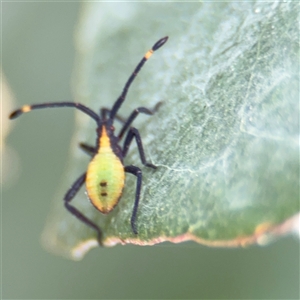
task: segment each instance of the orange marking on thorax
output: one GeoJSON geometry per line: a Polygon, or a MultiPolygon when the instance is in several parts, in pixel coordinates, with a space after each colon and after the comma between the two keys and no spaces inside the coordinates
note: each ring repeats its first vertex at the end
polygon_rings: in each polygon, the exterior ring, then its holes
{"type": "Polygon", "coordinates": [[[111,146],[110,139],[107,133],[105,126],[103,126],[102,129],[101,135],[99,139],[99,143],[100,145],[98,153],[104,148],[110,148],[111,146]]]}

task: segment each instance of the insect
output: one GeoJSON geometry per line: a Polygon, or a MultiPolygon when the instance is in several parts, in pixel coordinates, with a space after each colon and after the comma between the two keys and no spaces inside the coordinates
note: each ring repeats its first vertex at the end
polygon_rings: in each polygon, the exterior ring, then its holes
{"type": "Polygon", "coordinates": [[[60,107],[72,107],[81,111],[94,119],[97,125],[96,132],[97,134],[95,146],[91,146],[84,143],[80,143],[80,148],[90,155],[91,159],[86,170],[73,184],[64,196],[64,204],[67,210],[85,224],[94,229],[97,233],[97,239],[100,245],[102,245],[102,231],[98,225],[88,218],[70,203],[77,193],[85,182],[87,194],[94,207],[104,214],[111,212],[118,203],[122,194],[125,180],[125,172],[135,175],[137,179],[135,198],[131,219],[131,227],[134,234],[137,234],[136,220],[141,191],[142,179],[142,172],[140,168],[132,165],[124,166],[123,160],[126,156],[133,139],[136,141],[141,161],[143,165],[154,169],[157,167],[146,160],[141,138],[138,130],[130,125],[139,114],[153,115],[160,105],[160,102],[152,109],[141,107],[136,108],[129,116],[126,120],[119,116],[118,112],[126,97],[129,88],[142,67],[155,51],[164,45],[168,39],[167,36],[157,41],[149,51],[144,56],[138,64],[124,86],[121,94],[117,99],[111,109],[105,108],[101,108],[99,115],[89,108],[82,104],[73,102],[57,102],[27,105],[20,108],[11,113],[9,118],[14,119],[25,113],[38,109],[60,107]],[[115,119],[119,121],[123,124],[119,133],[115,135],[113,123],[115,119]],[[120,142],[126,132],[126,136],[122,148],[120,142]]]}

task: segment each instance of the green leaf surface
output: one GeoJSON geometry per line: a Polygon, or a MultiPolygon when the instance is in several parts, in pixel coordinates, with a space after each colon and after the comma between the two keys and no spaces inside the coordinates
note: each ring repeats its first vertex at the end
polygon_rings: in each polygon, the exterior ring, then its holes
{"type": "MultiPolygon", "coordinates": [[[[209,245],[226,246],[235,246],[258,242],[259,237],[299,213],[299,42],[298,29],[299,4],[295,2],[158,3],[86,3],[83,7],[82,17],[76,36],[78,55],[75,85],[75,99],[98,111],[100,107],[111,107],[121,91],[125,82],[142,56],[160,38],[168,34],[170,40],[150,58],[136,79],[119,113],[126,118],[135,107],[145,106],[151,108],[160,100],[163,104],[154,116],[139,116],[134,125],[141,133],[147,158],[159,167],[156,171],[142,166],[136,146],[132,147],[124,163],[140,166],[143,172],[143,186],[137,221],[138,233],[135,237],[131,230],[130,221],[134,200],[136,178],[128,174],[123,195],[117,207],[105,217],[91,205],[83,189],[73,202],[76,207],[101,226],[104,232],[104,244],[108,246],[118,243],[130,243],[149,245],[168,240],[174,242],[192,240],[209,245]]],[[[69,257],[80,258],[91,247],[96,246],[95,232],[66,212],[60,200],[68,188],[86,169],[89,159],[77,147],[78,142],[95,143],[95,123],[80,112],[76,115],[78,124],[71,148],[71,156],[66,178],[56,198],[54,210],[50,216],[42,239],[49,250],[69,257]]]]}

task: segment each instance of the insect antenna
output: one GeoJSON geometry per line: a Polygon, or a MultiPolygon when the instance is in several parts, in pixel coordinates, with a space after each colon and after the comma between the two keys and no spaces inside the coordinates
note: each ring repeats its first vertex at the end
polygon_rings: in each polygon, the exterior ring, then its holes
{"type": "Polygon", "coordinates": [[[166,43],[168,39],[168,35],[167,37],[162,38],[156,42],[150,50],[146,53],[142,59],[138,64],[133,72],[127,81],[120,96],[118,98],[113,106],[111,111],[110,112],[110,118],[112,121],[115,117],[120,107],[124,101],[126,97],[129,88],[131,84],[135,78],[146,61],[150,58],[154,51],[158,49],[166,43]]]}
{"type": "Polygon", "coordinates": [[[77,109],[83,112],[88,115],[92,118],[97,122],[97,125],[100,121],[100,119],[98,115],[93,111],[87,107],[82,104],[73,102],[53,102],[51,103],[44,103],[40,104],[26,105],[12,112],[9,116],[10,119],[14,119],[18,117],[24,113],[27,113],[33,110],[38,109],[50,108],[61,107],[72,107],[77,109]]]}

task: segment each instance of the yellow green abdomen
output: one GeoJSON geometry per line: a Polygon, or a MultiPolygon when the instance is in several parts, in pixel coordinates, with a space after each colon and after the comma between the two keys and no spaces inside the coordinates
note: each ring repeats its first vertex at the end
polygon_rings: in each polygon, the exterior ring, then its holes
{"type": "Polygon", "coordinates": [[[89,198],[94,206],[100,211],[105,214],[110,212],[115,206],[118,202],[123,190],[125,177],[124,168],[120,160],[114,153],[110,147],[104,147],[100,149],[99,153],[95,155],[91,162],[89,164],[86,177],[86,188],[89,198]]]}

